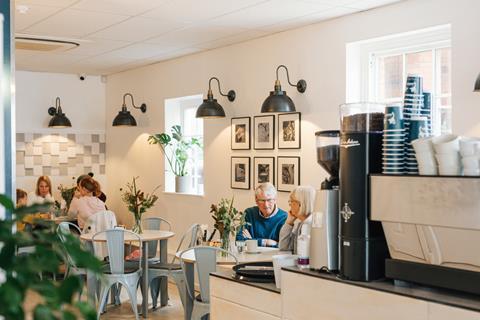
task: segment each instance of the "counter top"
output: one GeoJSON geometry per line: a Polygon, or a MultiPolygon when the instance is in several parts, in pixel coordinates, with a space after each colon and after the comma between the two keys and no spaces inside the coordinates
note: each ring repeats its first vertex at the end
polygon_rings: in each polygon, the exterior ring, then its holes
{"type": "Polygon", "coordinates": [[[275,283],[273,282],[265,283],[251,282],[243,280],[236,278],[236,273],[232,270],[217,270],[217,271],[210,274],[212,276],[231,281],[239,283],[257,288],[270,291],[276,293],[280,294],[280,289],[276,288],[275,283]]]}
{"type": "Polygon", "coordinates": [[[395,285],[394,284],[393,280],[385,279],[369,282],[351,281],[342,279],[333,274],[323,273],[315,271],[298,269],[297,267],[284,267],[283,270],[324,279],[356,286],[385,292],[428,301],[446,305],[470,310],[480,312],[480,296],[451,290],[428,287],[407,283],[405,286],[395,285]]]}

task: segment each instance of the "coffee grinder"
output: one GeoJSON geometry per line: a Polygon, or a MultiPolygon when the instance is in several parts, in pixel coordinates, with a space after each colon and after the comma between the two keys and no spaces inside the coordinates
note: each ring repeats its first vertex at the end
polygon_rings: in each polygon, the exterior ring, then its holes
{"type": "Polygon", "coordinates": [[[312,219],[312,227],[310,237],[310,268],[318,270],[324,267],[331,271],[338,271],[338,232],[339,228],[338,223],[339,211],[338,206],[339,184],[339,141],[340,131],[336,130],[316,132],[317,161],[330,176],[323,181],[320,188],[317,192],[315,207],[312,219]]]}
{"type": "Polygon", "coordinates": [[[373,103],[349,103],[340,106],[341,122],[340,145],[340,235],[340,275],[350,280],[369,281],[384,277],[385,260],[388,256],[388,249],[382,227],[380,222],[370,220],[370,187],[369,174],[382,173],[382,150],[383,122],[385,105],[373,103]]]}

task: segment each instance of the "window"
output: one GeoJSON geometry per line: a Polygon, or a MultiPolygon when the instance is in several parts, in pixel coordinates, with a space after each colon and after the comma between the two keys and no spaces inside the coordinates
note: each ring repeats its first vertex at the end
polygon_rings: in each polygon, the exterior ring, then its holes
{"type": "MultiPolygon", "coordinates": [[[[181,125],[183,135],[186,139],[197,138],[203,144],[203,120],[195,117],[197,108],[203,101],[203,95],[190,96],[175,98],[165,100],[165,132],[170,134],[171,127],[175,125],[181,125]]],[[[189,193],[194,194],[203,195],[204,191],[203,166],[203,148],[193,147],[189,152],[189,159],[187,163],[187,170],[190,177],[189,193]]],[[[175,176],[171,171],[167,164],[167,160],[165,160],[165,192],[175,192],[175,176]]]]}
{"type": "Polygon", "coordinates": [[[447,25],[375,39],[348,44],[347,48],[347,72],[347,95],[351,100],[364,101],[373,101],[387,103],[403,102],[403,97],[406,79],[409,74],[420,74],[423,78],[423,90],[432,93],[432,121],[434,134],[438,134],[451,132],[451,55],[450,26],[447,25]],[[359,86],[355,81],[360,82],[359,86]]]}

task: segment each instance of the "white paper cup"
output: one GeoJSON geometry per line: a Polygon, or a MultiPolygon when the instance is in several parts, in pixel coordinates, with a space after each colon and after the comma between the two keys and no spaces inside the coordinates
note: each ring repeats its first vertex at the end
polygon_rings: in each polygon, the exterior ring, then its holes
{"type": "Polygon", "coordinates": [[[472,169],[464,168],[464,175],[467,176],[480,176],[480,169],[472,169]]]}
{"type": "Polygon", "coordinates": [[[432,141],[432,137],[427,137],[429,138],[421,138],[413,140],[411,143],[416,153],[429,153],[433,154],[434,152],[432,141]]]}
{"type": "Polygon", "coordinates": [[[457,176],[461,175],[461,167],[459,166],[448,166],[440,164],[439,165],[439,173],[440,175],[457,176]]]}
{"type": "Polygon", "coordinates": [[[287,254],[282,254],[280,255],[276,255],[272,256],[273,267],[274,271],[275,283],[276,287],[280,289],[281,287],[281,268],[284,267],[294,266],[296,265],[296,261],[299,257],[297,255],[287,254]]]}
{"type": "Polygon", "coordinates": [[[459,146],[460,137],[456,135],[450,134],[446,134],[436,137],[432,138],[432,141],[434,149],[437,154],[443,154],[447,153],[458,152],[460,147],[459,146]]]}
{"type": "Polygon", "coordinates": [[[460,152],[463,157],[472,156],[480,153],[480,139],[476,138],[461,138],[459,143],[460,147],[460,152]]]}
{"type": "Polygon", "coordinates": [[[471,156],[464,157],[461,159],[462,165],[463,163],[464,168],[475,169],[479,169],[480,167],[480,157],[475,155],[473,155],[471,156]]]}
{"type": "Polygon", "coordinates": [[[420,175],[437,175],[438,173],[438,171],[437,166],[423,165],[420,162],[418,165],[418,170],[420,175]]]}
{"type": "Polygon", "coordinates": [[[257,240],[247,240],[245,241],[246,245],[246,251],[249,252],[258,252],[258,244],[257,240]]]}

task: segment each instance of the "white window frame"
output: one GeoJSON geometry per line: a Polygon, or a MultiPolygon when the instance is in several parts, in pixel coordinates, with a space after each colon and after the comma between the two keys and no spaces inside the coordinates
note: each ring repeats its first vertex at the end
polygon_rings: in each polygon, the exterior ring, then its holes
{"type": "MultiPolygon", "coordinates": [[[[165,132],[171,135],[171,127],[174,125],[180,125],[185,138],[190,138],[194,137],[198,139],[203,143],[203,119],[196,119],[201,122],[201,134],[193,135],[187,135],[185,131],[185,114],[187,109],[196,109],[203,101],[203,94],[198,94],[196,95],[166,99],[164,111],[165,132]]],[[[187,194],[204,196],[204,187],[203,166],[204,160],[203,151],[195,150],[190,155],[189,163],[187,163],[189,173],[192,178],[191,183],[191,191],[187,194]]],[[[165,168],[164,191],[168,193],[175,193],[175,177],[168,165],[167,160],[165,156],[165,168]]]]}
{"type": "MultiPolygon", "coordinates": [[[[376,78],[378,65],[375,62],[377,57],[384,57],[402,54],[404,55],[403,64],[403,70],[405,75],[406,62],[405,57],[406,54],[430,50],[432,51],[444,48],[451,47],[451,27],[449,24],[419,30],[350,43],[346,45],[346,102],[369,101],[387,103],[400,101],[395,99],[378,101],[377,96],[376,78]]],[[[432,98],[433,112],[432,117],[435,133],[440,133],[440,123],[439,108],[436,107],[439,100],[450,95],[437,94],[437,89],[436,77],[434,77],[432,87],[432,98]]],[[[432,68],[438,68],[438,63],[436,63],[436,54],[433,55],[434,62],[432,68]]]]}

